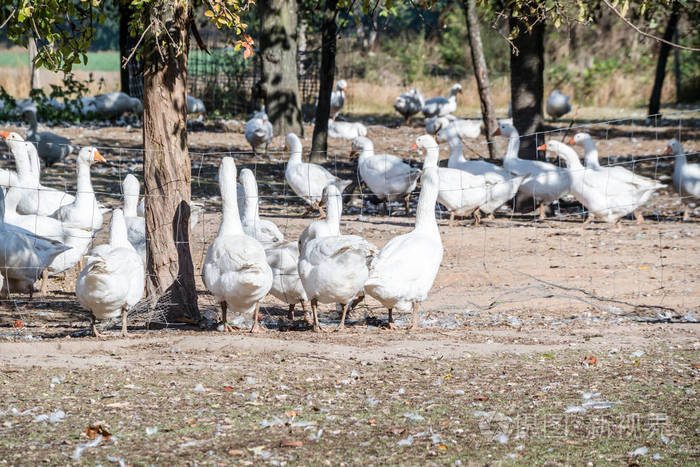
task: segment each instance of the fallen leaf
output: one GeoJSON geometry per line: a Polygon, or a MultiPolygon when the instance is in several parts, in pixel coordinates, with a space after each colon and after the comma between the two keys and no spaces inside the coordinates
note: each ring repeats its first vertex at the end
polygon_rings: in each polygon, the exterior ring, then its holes
{"type": "Polygon", "coordinates": [[[369,425],[374,426],[376,423],[376,419],[371,419],[368,421],[369,425]]]}
{"type": "Polygon", "coordinates": [[[223,389],[225,391],[232,391],[233,389],[233,387],[229,386],[224,386],[223,389]]]}
{"type": "Polygon", "coordinates": [[[85,429],[85,433],[90,440],[94,440],[100,434],[106,441],[111,435],[102,425],[98,424],[99,425],[90,425],[85,429]]]}
{"type": "Polygon", "coordinates": [[[24,324],[22,320],[20,319],[18,319],[14,321],[13,326],[15,328],[23,328],[24,326],[24,324]]]}
{"type": "Polygon", "coordinates": [[[475,401],[488,401],[489,399],[489,397],[488,396],[480,395],[474,398],[475,401]]]}
{"type": "Polygon", "coordinates": [[[291,418],[297,416],[297,412],[293,410],[292,411],[288,411],[283,414],[289,418],[291,418]]]}
{"type": "Polygon", "coordinates": [[[280,444],[281,447],[301,447],[303,446],[303,442],[299,440],[282,440],[280,444]]]}
{"type": "Polygon", "coordinates": [[[244,454],[244,452],[243,450],[235,449],[230,449],[227,453],[232,456],[239,456],[244,454]]]}
{"type": "Polygon", "coordinates": [[[596,365],[597,363],[597,359],[595,356],[591,355],[586,355],[584,358],[584,359],[583,363],[587,365],[596,365]]]}
{"type": "Polygon", "coordinates": [[[441,443],[442,444],[438,444],[438,449],[443,450],[447,450],[447,446],[446,445],[441,443]]]}
{"type": "Polygon", "coordinates": [[[646,270],[650,269],[650,266],[641,266],[640,265],[639,270],[646,270]]]}
{"type": "Polygon", "coordinates": [[[386,430],[387,435],[388,434],[399,435],[405,432],[405,428],[393,427],[386,430]]]}

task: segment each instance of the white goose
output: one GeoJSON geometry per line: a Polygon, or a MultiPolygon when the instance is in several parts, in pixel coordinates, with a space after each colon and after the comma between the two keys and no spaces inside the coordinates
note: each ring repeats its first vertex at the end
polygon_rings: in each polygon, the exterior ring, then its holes
{"type": "Polygon", "coordinates": [[[111,92],[95,96],[94,105],[98,113],[108,118],[120,117],[123,113],[131,112],[139,116],[140,116],[143,110],[142,102],[137,98],[129,96],[128,94],[121,92],[111,92]]]}
{"type": "Polygon", "coordinates": [[[553,90],[547,99],[546,104],[546,113],[555,120],[561,117],[570,111],[572,107],[570,103],[569,104],[570,95],[565,95],[558,90],[553,90]]]}
{"type": "Polygon", "coordinates": [[[302,146],[298,137],[295,134],[291,133],[286,136],[285,149],[290,151],[290,157],[287,164],[285,174],[285,179],[294,192],[306,202],[309,206],[308,212],[314,209],[318,209],[323,216],[323,210],[321,206],[323,188],[330,184],[335,184],[341,193],[352,181],[340,179],[321,166],[316,164],[302,162],[302,146]]]}
{"type": "Polygon", "coordinates": [[[267,148],[274,135],[273,134],[273,128],[263,106],[261,111],[256,112],[246,124],[244,131],[245,137],[252,149],[254,155],[257,155],[257,148],[262,145],[265,149],[265,153],[267,153],[267,148]]]}
{"type": "Polygon", "coordinates": [[[249,169],[245,168],[241,170],[239,178],[244,191],[244,208],[241,214],[241,221],[245,234],[256,239],[265,247],[271,246],[284,240],[284,236],[273,222],[261,219],[259,215],[259,205],[257,184],[254,173],[249,169]]]}
{"type": "Polygon", "coordinates": [[[410,124],[412,116],[422,111],[422,109],[425,102],[424,98],[420,92],[415,87],[397,97],[393,108],[405,118],[405,124],[410,124]]]}
{"type": "MultiPolygon", "coordinates": [[[[30,190],[26,190],[17,207],[17,212],[21,214],[33,214],[47,216],[51,215],[63,206],[73,203],[76,197],[60,190],[44,186],[40,183],[41,175],[41,166],[37,150],[33,144],[27,147],[32,174],[31,180],[28,186],[33,188],[30,190]]],[[[94,208],[104,212],[104,209],[95,201],[94,208]]]]}
{"type": "Polygon", "coordinates": [[[140,184],[137,178],[132,174],[128,174],[122,182],[123,206],[123,210],[124,218],[127,229],[127,237],[130,243],[140,256],[144,264],[146,263],[146,239],[145,218],[138,215],[137,205],[138,205],[140,193],[140,184]]]}
{"type": "Polygon", "coordinates": [[[325,217],[313,221],[307,225],[300,235],[298,241],[298,246],[299,252],[303,252],[305,247],[308,242],[316,238],[341,235],[339,229],[343,206],[342,201],[342,195],[336,196],[339,192],[334,185],[329,185],[324,189],[323,198],[326,203],[327,211],[325,217]]]}
{"type": "Polygon", "coordinates": [[[0,295],[8,297],[11,292],[28,292],[31,298],[33,294],[33,284],[42,276],[44,271],[57,256],[70,248],[57,241],[35,235],[24,229],[4,223],[5,201],[4,193],[0,189],[0,238],[2,238],[2,246],[0,250],[0,272],[2,276],[0,282],[3,286],[0,295]]]}
{"type": "MultiPolygon", "coordinates": [[[[650,198],[655,190],[665,186],[652,179],[638,175],[631,171],[621,166],[610,166],[602,167],[599,162],[598,152],[592,139],[588,133],[578,133],[568,141],[570,145],[578,144],[582,146],[584,150],[584,163],[586,168],[605,174],[609,177],[611,183],[617,180],[634,185],[639,189],[650,188],[640,199],[640,205],[644,205],[650,198]]],[[[638,224],[642,223],[644,219],[639,211],[635,209],[634,213],[638,224]]]]}
{"type": "Polygon", "coordinates": [[[456,98],[457,94],[462,93],[462,87],[460,84],[456,84],[451,87],[449,95],[447,98],[440,96],[426,100],[423,106],[422,111],[426,118],[446,116],[456,111],[457,106],[457,102],[456,98]]]}
{"type": "Polygon", "coordinates": [[[424,135],[417,138],[416,145],[423,149],[430,150],[425,159],[421,181],[421,188],[416,215],[415,227],[411,232],[391,239],[374,259],[370,267],[370,275],[365,284],[365,291],[388,309],[388,320],[390,328],[394,328],[392,310],[407,311],[412,308],[413,317],[411,329],[416,329],[418,322],[418,305],[426,299],[436,277],[442,260],[443,250],[440,234],[435,216],[435,205],[440,188],[440,182],[437,165],[437,155],[434,150],[437,146],[432,136],[424,135]]]}
{"type": "Polygon", "coordinates": [[[290,241],[278,244],[265,250],[267,261],[272,271],[273,279],[272,286],[269,292],[277,299],[289,305],[289,319],[294,320],[294,310],[296,304],[301,304],[305,316],[306,310],[304,305],[308,298],[300,279],[298,271],[299,253],[299,248],[297,242],[290,241]]]}
{"type": "Polygon", "coordinates": [[[376,196],[383,201],[385,211],[388,202],[403,199],[407,215],[410,210],[409,200],[411,192],[415,189],[421,170],[410,166],[399,157],[388,154],[375,154],[372,141],[365,137],[359,137],[352,142],[352,148],[351,157],[358,154],[358,170],[362,179],[376,196]]]}
{"type": "MultiPolygon", "coordinates": [[[[0,168],[0,188],[5,189],[11,186],[19,186],[19,182],[20,176],[17,171],[17,165],[15,162],[15,170],[0,168]]],[[[11,132],[1,131],[0,136],[7,141],[8,146],[13,154],[14,155],[15,151],[11,144],[11,140],[17,140],[24,141],[18,134],[11,132]]],[[[28,167],[27,170],[31,170],[28,167]]]]}
{"type": "Polygon", "coordinates": [[[340,303],[342,307],[342,315],[338,329],[342,329],[350,302],[362,289],[368,276],[368,265],[372,257],[376,252],[376,248],[359,236],[334,234],[330,232],[338,232],[340,216],[331,213],[342,204],[340,191],[333,185],[329,185],[324,192],[329,212],[329,216],[335,224],[328,229],[316,229],[314,238],[309,238],[300,249],[300,256],[298,265],[299,277],[310,301],[313,315],[313,327],[315,332],[321,330],[318,318],[318,303],[340,303]]]}
{"type": "Polygon", "coordinates": [[[554,152],[565,161],[571,178],[570,191],[589,211],[589,216],[584,223],[589,223],[594,217],[606,222],[615,222],[618,228],[622,217],[632,212],[640,206],[641,199],[647,191],[656,189],[656,187],[639,188],[635,183],[627,182],[617,179],[611,180],[608,174],[598,171],[584,168],[579,159],[574,149],[561,142],[551,140],[537,149],[546,150],[554,152]]]}
{"type": "Polygon", "coordinates": [[[202,271],[204,284],[221,305],[223,330],[232,331],[231,327],[227,322],[227,312],[229,308],[236,313],[253,312],[253,324],[250,332],[259,332],[258,316],[259,312],[259,303],[271,289],[273,279],[271,270],[267,262],[264,248],[258,241],[244,233],[238,210],[236,180],[236,167],[232,157],[224,157],[219,170],[219,183],[222,199],[222,221],[217,235],[207,251],[202,271]]]}
{"type": "MultiPolygon", "coordinates": [[[[493,213],[508,201],[514,197],[523,181],[527,179],[528,175],[514,176],[501,167],[482,160],[469,160],[464,157],[462,149],[462,143],[454,128],[448,127],[440,127],[437,134],[449,143],[450,151],[448,169],[457,169],[476,176],[480,175],[485,177],[484,193],[485,199],[483,203],[479,205],[479,210],[474,212],[476,225],[479,220],[479,211],[489,214],[489,218],[493,218],[493,213]]],[[[443,193],[449,190],[443,189],[450,183],[441,176],[441,191],[439,202],[452,211],[447,203],[450,197],[457,197],[461,193],[455,190],[451,193],[443,193]]],[[[470,183],[460,182],[459,187],[469,187],[470,183]]],[[[460,204],[455,200],[451,204],[456,209],[460,204]]],[[[454,214],[466,215],[469,210],[462,210],[463,214],[456,212],[454,214]]],[[[445,169],[439,168],[441,173],[445,169]]]]}
{"type": "Polygon", "coordinates": [[[459,119],[451,115],[443,117],[432,117],[425,120],[426,133],[437,136],[437,142],[448,142],[445,130],[441,133],[439,130],[443,128],[447,129],[451,128],[456,135],[461,138],[478,138],[481,133],[481,121],[477,120],[473,120],[459,119]]]}
{"type": "Polygon", "coordinates": [[[545,219],[545,206],[557,200],[569,192],[571,181],[568,171],[546,162],[520,159],[518,153],[520,145],[519,134],[513,126],[501,121],[494,134],[504,136],[509,138],[503,165],[504,169],[518,176],[531,175],[528,179],[521,184],[518,191],[522,196],[533,199],[539,207],[540,219],[545,219]]]}
{"type": "Polygon", "coordinates": [[[206,114],[206,108],[202,100],[194,97],[188,94],[186,98],[187,114],[206,114]]]}
{"type": "Polygon", "coordinates": [[[122,209],[115,209],[112,214],[109,245],[96,249],[87,258],[87,264],[78,277],[76,284],[76,296],[80,304],[91,312],[91,318],[92,330],[95,337],[101,336],[96,327],[96,320],[103,320],[122,315],[122,335],[127,336],[127,316],[129,311],[139,302],[143,295],[145,284],[145,275],[144,266],[140,257],[127,238],[127,230],[122,209]]]}
{"type": "Polygon", "coordinates": [[[76,161],[77,167],[77,191],[75,199],[73,203],[61,207],[49,217],[51,217],[65,223],[85,229],[96,231],[102,227],[103,215],[97,204],[90,176],[91,165],[97,161],[102,162],[106,162],[104,158],[95,147],[85,147],[80,150],[76,161]]]}
{"type": "Polygon", "coordinates": [[[345,104],[346,98],[345,92],[347,89],[347,81],[340,79],[336,84],[336,89],[331,93],[330,106],[330,115],[334,121],[340,112],[345,104]]]}
{"type": "Polygon", "coordinates": [[[673,179],[674,188],[680,194],[682,202],[685,206],[683,216],[683,220],[689,220],[690,216],[690,210],[688,203],[692,200],[700,200],[700,164],[694,164],[688,163],[683,148],[678,140],[672,138],[667,145],[666,154],[675,156],[673,179]]]}
{"type": "Polygon", "coordinates": [[[329,119],[328,124],[328,137],[337,139],[352,140],[358,137],[365,136],[367,135],[367,129],[361,122],[342,122],[329,119]]]}

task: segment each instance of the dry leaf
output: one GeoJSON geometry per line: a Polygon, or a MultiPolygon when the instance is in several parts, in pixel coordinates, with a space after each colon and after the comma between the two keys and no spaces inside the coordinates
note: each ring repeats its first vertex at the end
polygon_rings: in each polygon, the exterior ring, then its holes
{"type": "Polygon", "coordinates": [[[231,456],[239,456],[244,454],[244,452],[243,450],[235,449],[230,449],[227,453],[231,456]]]}
{"type": "Polygon", "coordinates": [[[376,419],[371,419],[368,421],[369,425],[374,426],[376,423],[376,419]]]}
{"type": "Polygon", "coordinates": [[[303,442],[299,440],[282,440],[280,444],[281,447],[301,447],[303,446],[303,442]]]}
{"type": "Polygon", "coordinates": [[[388,434],[399,435],[405,432],[405,428],[393,427],[386,430],[387,435],[388,434]]]}
{"type": "Polygon", "coordinates": [[[230,386],[224,386],[223,389],[225,391],[231,391],[234,389],[230,386]]]}
{"type": "Polygon", "coordinates": [[[488,396],[480,395],[474,398],[475,401],[488,401],[489,399],[489,397],[488,396]]]}
{"type": "Polygon", "coordinates": [[[595,356],[591,355],[586,355],[584,358],[584,359],[583,363],[587,365],[596,365],[597,363],[597,359],[595,356]]]}
{"type": "Polygon", "coordinates": [[[98,424],[99,425],[90,425],[85,429],[85,433],[88,437],[91,440],[95,439],[100,434],[106,441],[111,435],[103,426],[98,424]]]}
{"type": "Polygon", "coordinates": [[[297,412],[293,410],[292,411],[288,411],[283,414],[289,418],[295,417],[297,414],[297,412]]]}
{"type": "Polygon", "coordinates": [[[18,319],[14,321],[13,326],[15,328],[23,328],[24,326],[24,324],[22,320],[20,319],[18,319]]]}

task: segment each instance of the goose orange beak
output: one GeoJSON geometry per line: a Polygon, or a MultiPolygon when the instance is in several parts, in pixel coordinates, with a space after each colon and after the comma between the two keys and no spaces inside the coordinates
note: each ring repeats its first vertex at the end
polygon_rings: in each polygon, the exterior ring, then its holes
{"type": "Polygon", "coordinates": [[[412,150],[418,149],[417,143],[414,142],[412,146],[411,147],[412,150]]]}
{"type": "Polygon", "coordinates": [[[671,155],[672,153],[672,148],[669,146],[668,145],[665,151],[664,150],[664,155],[671,155]]]}
{"type": "Polygon", "coordinates": [[[0,131],[0,137],[4,138],[5,139],[9,137],[10,135],[10,133],[5,131],[0,131]]]}
{"type": "Polygon", "coordinates": [[[540,145],[537,149],[539,151],[545,151],[547,148],[546,144],[544,144],[540,145]]]}
{"type": "Polygon", "coordinates": [[[493,132],[492,136],[497,136],[501,135],[501,133],[500,128],[498,128],[493,132]]]}
{"type": "Polygon", "coordinates": [[[106,159],[100,154],[98,150],[95,150],[94,155],[94,159],[97,161],[102,162],[106,162],[106,159]]]}
{"type": "Polygon", "coordinates": [[[572,137],[568,142],[569,145],[574,145],[575,143],[575,139],[572,137]]]}

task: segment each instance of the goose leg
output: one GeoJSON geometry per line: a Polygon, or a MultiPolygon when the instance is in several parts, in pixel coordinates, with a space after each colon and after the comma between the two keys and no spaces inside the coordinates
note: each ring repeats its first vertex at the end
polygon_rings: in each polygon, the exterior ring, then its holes
{"type": "Polygon", "coordinates": [[[128,334],[127,329],[127,315],[128,313],[126,308],[122,308],[122,328],[121,335],[126,338],[128,334]]]}
{"type": "Polygon", "coordinates": [[[39,296],[43,297],[46,295],[48,283],[48,271],[49,270],[45,269],[42,273],[42,281],[39,296]]]}
{"type": "Polygon", "coordinates": [[[406,215],[410,215],[410,193],[408,193],[404,198],[404,203],[406,214],[406,215]]]}
{"type": "Polygon", "coordinates": [[[419,304],[415,301],[412,306],[412,324],[409,330],[417,330],[418,326],[418,316],[419,304]]]}
{"type": "Polygon", "coordinates": [[[232,332],[233,328],[228,324],[227,319],[227,303],[223,300],[220,304],[222,312],[222,318],[223,332],[232,332]]]}
{"type": "Polygon", "coordinates": [[[253,321],[253,325],[250,331],[252,333],[262,332],[260,327],[258,321],[259,317],[259,310],[260,306],[257,302],[254,310],[253,321]]]}
{"type": "Polygon", "coordinates": [[[616,230],[620,230],[622,227],[622,223],[621,219],[618,219],[615,223],[615,228],[616,230]]]}
{"type": "Polygon", "coordinates": [[[91,320],[91,329],[94,337],[100,338],[104,337],[97,329],[95,316],[91,314],[90,318],[91,320]]]}
{"type": "Polygon", "coordinates": [[[318,303],[317,299],[312,299],[311,301],[311,305],[313,317],[313,331],[316,332],[321,332],[323,331],[320,325],[320,323],[318,319],[318,303]]]}
{"type": "Polygon", "coordinates": [[[294,312],[295,304],[290,304],[289,307],[288,314],[288,318],[293,321],[295,317],[294,312]]]}
{"type": "Polygon", "coordinates": [[[388,310],[388,329],[394,330],[397,329],[393,319],[393,313],[392,315],[393,310],[394,309],[390,308],[388,310]]]}
{"type": "Polygon", "coordinates": [[[539,209],[540,213],[539,216],[539,220],[545,220],[546,218],[544,202],[539,205],[539,209]]]}
{"type": "Polygon", "coordinates": [[[690,210],[688,206],[686,205],[684,206],[683,221],[689,221],[690,219],[690,210]]]}
{"type": "Polygon", "coordinates": [[[479,209],[478,208],[473,212],[474,220],[474,225],[475,227],[479,225],[481,217],[481,214],[479,209]]]}
{"type": "Polygon", "coordinates": [[[455,216],[454,212],[451,212],[450,214],[450,218],[448,223],[448,227],[451,227],[453,224],[455,216]]]}
{"type": "Polygon", "coordinates": [[[590,224],[594,218],[594,216],[593,214],[589,212],[588,215],[583,224],[584,225],[590,224]]]}
{"type": "Polygon", "coordinates": [[[496,220],[495,219],[495,216],[493,212],[492,212],[488,214],[487,219],[487,220],[492,221],[496,220]]]}
{"type": "Polygon", "coordinates": [[[636,220],[636,224],[639,225],[643,223],[644,222],[644,218],[642,214],[639,211],[635,210],[634,213],[636,220]]]}
{"type": "Polygon", "coordinates": [[[341,319],[340,323],[336,329],[336,331],[342,331],[345,327],[345,325],[344,325],[349,305],[350,304],[341,304],[342,306],[342,312],[341,319]]]}
{"type": "Polygon", "coordinates": [[[302,308],[303,314],[303,318],[306,323],[310,325],[313,325],[312,319],[309,315],[308,312],[305,307],[305,302],[301,299],[300,302],[302,308]]]}
{"type": "Polygon", "coordinates": [[[325,218],[326,216],[325,210],[323,208],[319,203],[317,206],[319,213],[320,211],[321,218],[325,218]]]}

